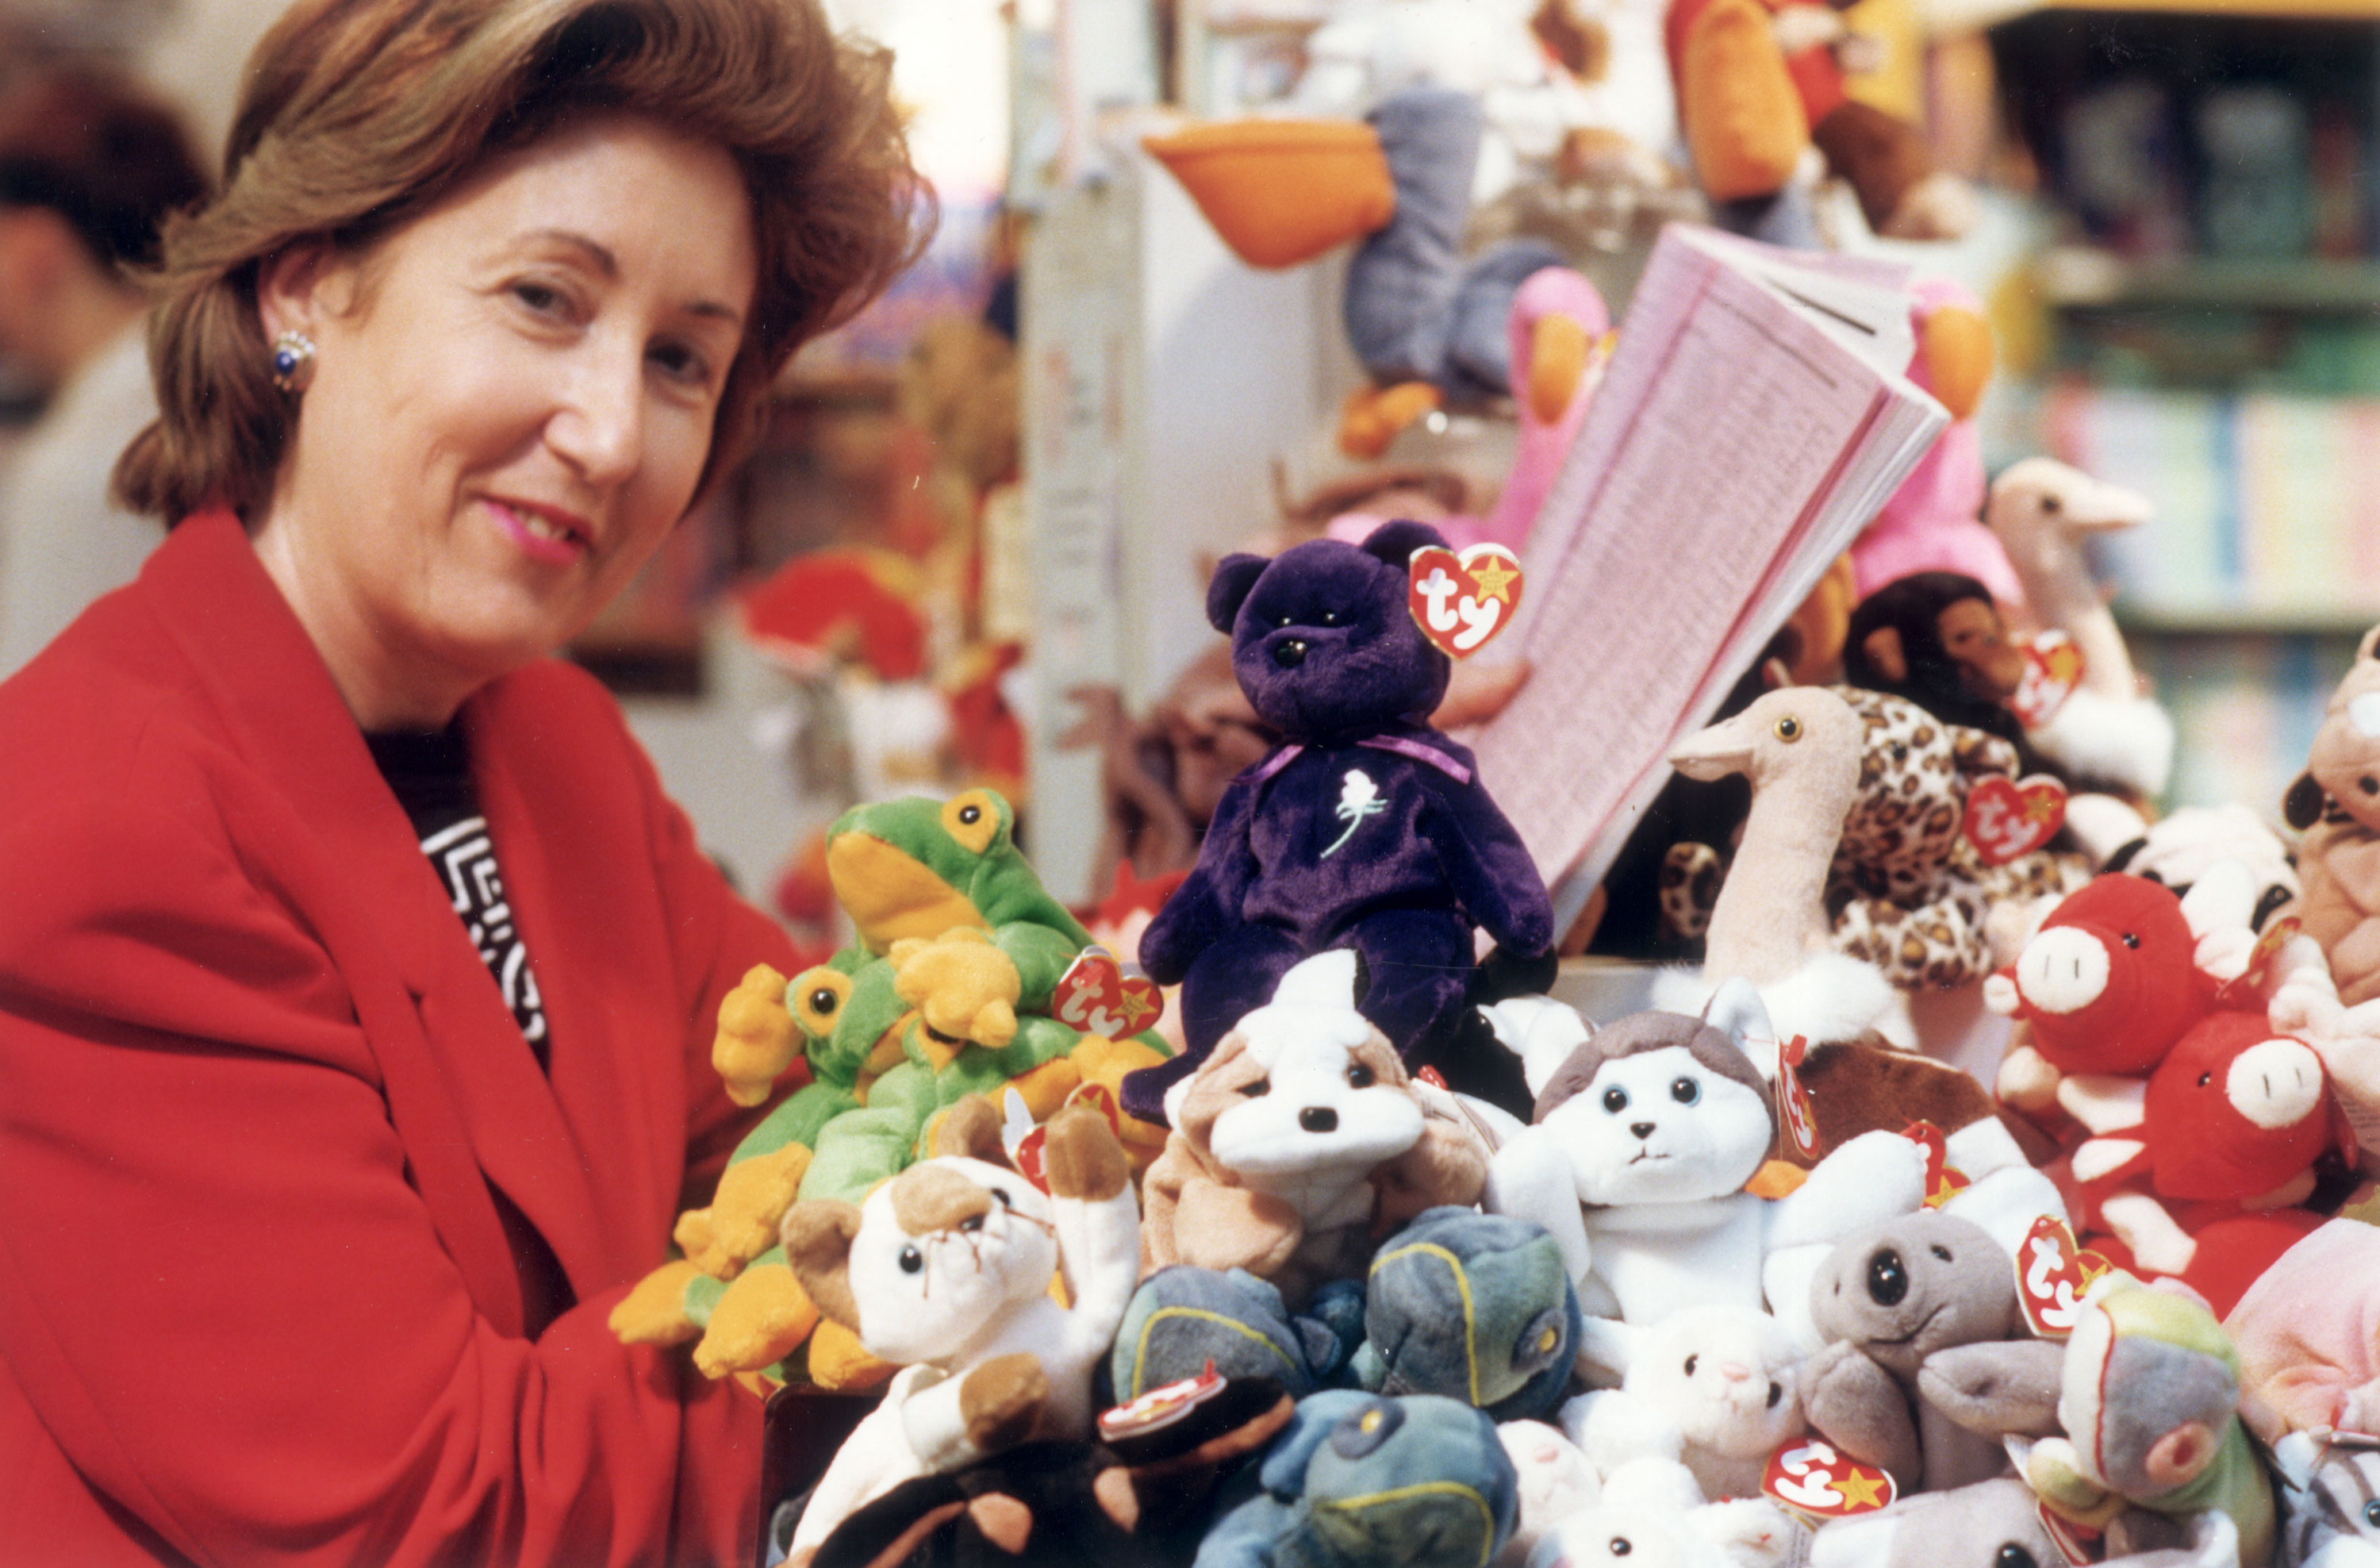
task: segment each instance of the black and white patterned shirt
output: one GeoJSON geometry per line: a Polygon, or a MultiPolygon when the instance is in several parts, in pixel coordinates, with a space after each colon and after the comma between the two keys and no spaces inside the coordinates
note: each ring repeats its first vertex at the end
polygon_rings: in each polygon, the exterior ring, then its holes
{"type": "Polygon", "coordinates": [[[465,745],[458,726],[433,733],[392,733],[366,736],[377,764],[407,814],[425,853],[443,881],[453,906],[542,1067],[548,1060],[548,1027],[533,969],[508,902],[485,818],[479,812],[465,745]]]}

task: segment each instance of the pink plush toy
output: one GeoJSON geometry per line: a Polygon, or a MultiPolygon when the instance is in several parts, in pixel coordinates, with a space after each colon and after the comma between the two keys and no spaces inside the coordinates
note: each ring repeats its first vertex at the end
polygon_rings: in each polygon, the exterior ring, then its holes
{"type": "Polygon", "coordinates": [[[2243,1415],[2260,1439],[2275,1443],[2288,1431],[2324,1428],[2367,1431],[2380,1430],[2380,1228],[2352,1219],[2330,1220],[2280,1256],[2241,1296],[2224,1324],[2240,1356],[2243,1415]]]}
{"type": "MultiPolygon", "coordinates": [[[[1611,326],[1608,308],[1595,286],[1580,273],[1564,267],[1546,267],[1531,274],[1517,289],[1507,319],[1519,429],[1514,458],[1504,485],[1486,517],[1450,516],[1432,520],[1457,553],[1478,542],[1492,542],[1521,552],[1599,383],[1603,355],[1591,346],[1587,371],[1564,388],[1557,383],[1541,395],[1532,359],[1540,322],[1560,316],[1576,323],[1591,345],[1598,345],[1611,326]]],[[[1358,545],[1387,517],[1368,513],[1343,513],[1329,525],[1329,535],[1358,545]]]]}
{"type": "Polygon", "coordinates": [[[1957,283],[1936,277],[1912,284],[1912,324],[1919,344],[1907,372],[1912,381],[1942,400],[1954,419],[1851,547],[1859,598],[1904,576],[1929,570],[1955,571],[1979,579],[2005,608],[2022,607],[2026,596],[2000,542],[1981,519],[1986,495],[1985,475],[1973,412],[1989,374],[1991,347],[1979,300],[1957,283]]]}

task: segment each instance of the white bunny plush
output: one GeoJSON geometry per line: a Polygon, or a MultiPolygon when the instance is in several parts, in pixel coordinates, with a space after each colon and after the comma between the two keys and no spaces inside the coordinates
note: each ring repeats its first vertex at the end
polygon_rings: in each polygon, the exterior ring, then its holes
{"type": "Polygon", "coordinates": [[[1560,1413],[1564,1429],[1602,1473],[1648,1454],[1684,1463],[1708,1499],[1757,1497],[1767,1459],[1780,1444],[1806,1429],[1798,1376],[1803,1355],[1783,1328],[1769,1314],[1736,1306],[1688,1307],[1639,1332],[1621,1389],[1590,1392],[1569,1401],[1560,1413]]]}
{"type": "Polygon", "coordinates": [[[804,1562],[848,1513],[911,1477],[955,1469],[1016,1443],[1041,1438],[1087,1439],[1093,1427],[1092,1370],[1111,1347],[1138,1278],[1138,1211],[1123,1148],[1099,1112],[1079,1105],[1062,1110],[1048,1124],[1043,1154],[1049,1197],[1014,1171],[978,1159],[943,1156],[919,1162],[875,1189],[860,1206],[820,1198],[794,1204],[781,1225],[790,1268],[822,1313],[853,1331],[868,1352],[901,1366],[884,1397],[836,1453],[795,1530],[789,1550],[804,1562]],[[1071,1307],[1061,1307],[1049,1292],[1062,1270],[1071,1307]]]}
{"type": "Polygon", "coordinates": [[[1571,1440],[1544,1421],[1512,1420],[1498,1423],[1497,1433],[1519,1478],[1519,1511],[1513,1533],[1495,1561],[1504,1568],[1518,1568],[1526,1562],[1537,1541],[1562,1520],[1597,1505],[1602,1498],[1598,1470],[1571,1440]]]}
{"type": "Polygon", "coordinates": [[[1649,1458],[1633,1461],[1606,1477],[1601,1502],[1563,1520],[1537,1542],[1527,1568],[1779,1568],[1799,1559],[1806,1548],[1808,1529],[1765,1498],[1707,1503],[1682,1465],[1649,1458]]]}
{"type": "Polygon", "coordinates": [[[1773,1038],[1755,990],[1741,979],[1723,984],[1700,1017],[1642,1012],[1589,1033],[1537,1090],[1533,1126],[1500,1148],[1490,1166],[1485,1207],[1537,1222],[1557,1238],[1588,1315],[1646,1326],[1690,1307],[1718,1302],[1755,1310],[1768,1304],[1795,1341],[1811,1349],[1818,1343],[1808,1319],[1808,1287],[1833,1241],[1868,1223],[1918,1209],[1924,1197],[1924,1152],[1892,1132],[1862,1135],[1826,1156],[1794,1195],[1771,1201],[1742,1191],[1768,1151],[1775,1127],[1771,1093],[1746,1051],[1773,1038]]]}

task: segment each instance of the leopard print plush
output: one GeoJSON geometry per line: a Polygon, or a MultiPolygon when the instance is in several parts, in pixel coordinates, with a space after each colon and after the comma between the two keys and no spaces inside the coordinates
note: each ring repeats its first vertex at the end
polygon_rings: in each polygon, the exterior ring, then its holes
{"type": "Polygon", "coordinates": [[[1907,699],[1850,687],[1836,688],[1866,723],[1868,740],[1857,795],[1846,819],[1830,875],[1828,902],[1835,916],[1835,947],[1875,965],[1902,989],[1953,986],[1982,978],[1996,966],[1984,921],[1993,903],[2078,886],[2086,870],[2046,851],[2034,851],[1999,867],[1983,866],[1961,830],[1972,784],[1985,775],[2016,773],[2018,755],[2007,741],[1973,728],[1943,723],[1907,699]]]}

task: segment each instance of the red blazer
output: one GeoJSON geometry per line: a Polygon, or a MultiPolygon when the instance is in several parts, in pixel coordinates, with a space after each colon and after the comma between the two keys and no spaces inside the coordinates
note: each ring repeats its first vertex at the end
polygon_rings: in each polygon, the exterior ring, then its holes
{"type": "Polygon", "coordinates": [[[580,672],[549,662],[495,682],[464,708],[480,795],[551,1023],[551,1077],[541,1074],[312,647],[227,514],[177,527],[133,585],[100,602],[0,693],[0,1563],[608,1563],[749,1561],[757,1518],[759,1404],[689,1370],[683,1353],[622,1348],[604,1325],[623,1290],[656,1264],[689,1185],[698,1200],[744,1126],[708,1063],[717,1002],[754,961],[790,965],[782,933],[726,891],[605,694],[580,672]],[[492,1182],[539,1228],[579,1299],[532,1343],[492,1182]]]}

